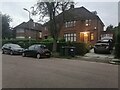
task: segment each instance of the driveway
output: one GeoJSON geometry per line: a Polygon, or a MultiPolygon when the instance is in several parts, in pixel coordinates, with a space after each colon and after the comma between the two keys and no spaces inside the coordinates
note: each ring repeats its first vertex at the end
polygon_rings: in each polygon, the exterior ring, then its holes
{"type": "Polygon", "coordinates": [[[2,57],[3,62],[2,63],[3,66],[2,71],[3,69],[2,86],[4,88],[117,88],[118,86],[118,66],[116,65],[114,65],[103,63],[90,62],[78,60],[61,59],[55,58],[43,59],[39,59],[39,60],[34,58],[17,56],[3,55],[2,57]]]}

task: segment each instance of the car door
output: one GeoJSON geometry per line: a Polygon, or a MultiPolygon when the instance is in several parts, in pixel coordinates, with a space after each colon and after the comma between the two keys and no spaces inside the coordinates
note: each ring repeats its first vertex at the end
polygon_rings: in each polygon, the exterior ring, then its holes
{"type": "Polygon", "coordinates": [[[4,50],[6,53],[10,53],[11,48],[10,44],[6,44],[5,48],[4,46],[4,50]]]}
{"type": "Polygon", "coordinates": [[[3,52],[7,53],[7,49],[8,45],[6,43],[5,46],[4,44],[2,48],[3,52]]]}
{"type": "Polygon", "coordinates": [[[29,57],[30,56],[34,56],[36,52],[35,47],[35,45],[33,45],[29,47],[28,52],[29,57]]]}

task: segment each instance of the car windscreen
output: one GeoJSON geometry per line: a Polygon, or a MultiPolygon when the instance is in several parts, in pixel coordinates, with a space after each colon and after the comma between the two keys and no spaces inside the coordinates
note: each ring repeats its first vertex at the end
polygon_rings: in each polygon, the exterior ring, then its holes
{"type": "Polygon", "coordinates": [[[110,43],[106,40],[102,41],[97,41],[97,43],[110,43]]]}

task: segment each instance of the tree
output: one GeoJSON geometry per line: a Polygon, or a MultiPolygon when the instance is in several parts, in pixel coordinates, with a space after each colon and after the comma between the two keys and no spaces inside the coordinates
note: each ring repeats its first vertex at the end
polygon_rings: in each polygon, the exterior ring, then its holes
{"type": "Polygon", "coordinates": [[[3,14],[0,13],[0,16],[2,16],[2,38],[4,39],[8,38],[8,40],[11,36],[10,23],[12,20],[9,15],[3,14]]]}
{"type": "Polygon", "coordinates": [[[109,25],[106,29],[106,31],[112,31],[113,29],[113,25],[109,25]]]}
{"type": "Polygon", "coordinates": [[[53,52],[56,52],[57,46],[57,44],[59,33],[64,22],[64,13],[66,9],[68,9],[71,4],[73,4],[73,2],[56,2],[58,1],[52,2],[47,2],[37,1],[39,2],[35,5],[37,6],[35,11],[33,11],[34,13],[32,14],[34,14],[38,13],[42,19],[46,16],[50,17],[49,18],[49,23],[48,21],[49,26],[48,30],[49,30],[51,35],[53,39],[53,52]],[[63,14],[63,16],[61,20],[58,20],[56,16],[59,14],[60,14],[61,11],[63,14]]]}

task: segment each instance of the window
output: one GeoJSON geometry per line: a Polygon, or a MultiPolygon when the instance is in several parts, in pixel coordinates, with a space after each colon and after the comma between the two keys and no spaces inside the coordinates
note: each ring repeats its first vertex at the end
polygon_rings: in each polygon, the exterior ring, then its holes
{"type": "Polygon", "coordinates": [[[34,45],[32,46],[31,47],[30,45],[29,50],[34,50],[34,45]]]}
{"type": "Polygon", "coordinates": [[[86,20],[85,23],[86,26],[90,25],[88,24],[88,20],[86,20]]]}
{"type": "Polygon", "coordinates": [[[76,22],[77,21],[72,21],[74,22],[73,25],[74,27],[76,23],[76,22]]]}
{"type": "Polygon", "coordinates": [[[64,34],[64,37],[66,41],[72,41],[70,42],[76,41],[76,34],[74,33],[66,33],[68,34],[64,34]]]}
{"type": "Polygon", "coordinates": [[[36,25],[34,22],[33,24],[34,28],[36,25]]]}
{"type": "Polygon", "coordinates": [[[90,18],[88,22],[89,26],[91,25],[91,20],[90,18]]]}
{"type": "Polygon", "coordinates": [[[17,36],[16,38],[20,39],[24,39],[26,37],[22,36],[17,36]]]}
{"type": "Polygon", "coordinates": [[[94,40],[94,35],[95,34],[91,33],[91,40],[94,40]]]}
{"type": "Polygon", "coordinates": [[[42,38],[42,32],[39,32],[39,38],[42,38]]]}
{"type": "Polygon", "coordinates": [[[18,33],[24,33],[24,29],[19,29],[15,31],[18,33]]]}
{"type": "Polygon", "coordinates": [[[87,20],[85,20],[85,26],[90,26],[91,24],[91,19],[87,20]]]}
{"type": "Polygon", "coordinates": [[[47,27],[45,27],[45,30],[47,30],[47,27]]]}
{"type": "Polygon", "coordinates": [[[74,32],[74,36],[72,37],[74,37],[74,41],[76,41],[76,34],[74,32]]]}
{"type": "Polygon", "coordinates": [[[67,27],[71,27],[75,26],[76,21],[69,21],[71,22],[66,22],[65,25],[66,29],[67,27]]]}

